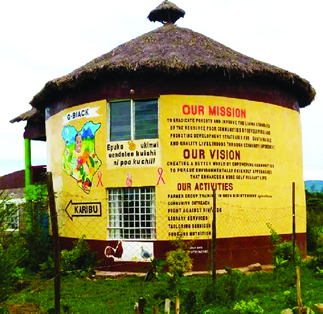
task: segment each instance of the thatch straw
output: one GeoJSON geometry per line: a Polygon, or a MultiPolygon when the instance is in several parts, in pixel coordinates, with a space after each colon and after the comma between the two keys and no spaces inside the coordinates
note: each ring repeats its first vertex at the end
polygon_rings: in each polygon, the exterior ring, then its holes
{"type": "Polygon", "coordinates": [[[15,118],[9,121],[12,123],[24,121],[27,121],[31,119],[38,118],[36,117],[40,115],[40,113],[36,108],[32,107],[32,109],[25,112],[21,114],[15,118]]]}
{"type": "Polygon", "coordinates": [[[292,91],[298,98],[300,107],[304,107],[310,104],[315,95],[315,91],[308,82],[297,75],[263,62],[258,61],[235,51],[205,36],[188,29],[178,27],[172,24],[167,24],[162,27],[134,39],[97,58],[67,75],[48,82],[45,86],[31,101],[31,105],[40,108],[44,106],[46,101],[53,99],[56,95],[63,95],[72,91],[81,84],[83,88],[97,80],[104,78],[113,77],[119,74],[126,76],[151,73],[182,77],[188,74],[207,74],[217,78],[234,79],[242,80],[247,79],[270,82],[275,86],[279,85],[292,91]]]}

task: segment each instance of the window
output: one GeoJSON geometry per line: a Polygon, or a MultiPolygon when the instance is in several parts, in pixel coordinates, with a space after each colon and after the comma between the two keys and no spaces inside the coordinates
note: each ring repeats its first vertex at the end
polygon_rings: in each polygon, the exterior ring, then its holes
{"type": "Polygon", "coordinates": [[[156,237],[155,232],[155,191],[154,187],[142,187],[140,188],[117,188],[108,190],[108,205],[109,209],[108,220],[108,230],[110,239],[153,239],[156,237]]]}
{"type": "Polygon", "coordinates": [[[158,138],[158,105],[157,98],[153,100],[131,100],[114,102],[110,102],[110,141],[122,141],[140,139],[145,139],[158,138]]]}
{"type": "Polygon", "coordinates": [[[24,199],[11,199],[7,200],[2,200],[0,205],[0,229],[4,231],[14,231],[18,230],[19,226],[19,211],[23,209],[25,201],[24,199]]]}

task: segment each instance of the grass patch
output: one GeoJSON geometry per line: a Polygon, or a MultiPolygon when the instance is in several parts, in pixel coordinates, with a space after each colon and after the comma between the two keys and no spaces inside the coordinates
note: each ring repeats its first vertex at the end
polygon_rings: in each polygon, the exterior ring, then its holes
{"type": "MultiPolygon", "coordinates": [[[[247,275],[233,271],[231,275],[224,275],[217,277],[215,291],[212,287],[212,278],[208,276],[197,276],[183,277],[176,285],[181,297],[181,314],[190,314],[201,313],[205,314],[228,313],[238,313],[232,309],[236,304],[243,300],[247,305],[253,304],[254,300],[263,309],[265,314],[279,314],[284,308],[296,306],[296,281],[287,277],[294,277],[293,273],[286,270],[285,273],[258,273],[247,275]]],[[[106,278],[91,280],[84,278],[79,278],[71,275],[62,277],[61,284],[61,297],[62,313],[107,313],[122,314],[134,312],[134,304],[141,296],[147,300],[146,313],[152,313],[152,306],[160,301],[165,297],[172,297],[172,293],[168,282],[155,280],[151,282],[144,281],[144,277],[106,278]]],[[[20,292],[13,295],[9,298],[6,305],[27,303],[38,304],[45,313],[54,306],[54,287],[53,280],[46,280],[34,276],[30,281],[28,287],[20,292]]],[[[304,304],[311,307],[316,303],[323,303],[323,276],[316,275],[315,271],[302,266],[301,275],[302,299],[304,304]]],[[[163,313],[162,306],[159,311],[163,313]]]]}

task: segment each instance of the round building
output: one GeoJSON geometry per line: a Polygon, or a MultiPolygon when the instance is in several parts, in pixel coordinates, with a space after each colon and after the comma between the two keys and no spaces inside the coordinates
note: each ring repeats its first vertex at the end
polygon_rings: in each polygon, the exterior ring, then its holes
{"type": "Polygon", "coordinates": [[[163,258],[173,246],[171,241],[179,237],[191,242],[191,256],[194,260],[194,270],[208,269],[212,234],[216,235],[216,259],[218,266],[228,265],[234,267],[259,262],[263,264],[271,262],[269,235],[271,227],[284,238],[291,240],[293,228],[293,208],[296,216],[296,241],[302,252],[306,255],[306,215],[302,160],[302,147],[299,109],[310,104],[316,93],[307,81],[292,73],[241,54],[201,34],[175,25],[177,19],[184,16],[185,12],[172,3],[165,1],[148,15],[150,20],[163,22],[163,26],[123,44],[63,77],[50,81],[31,101],[32,106],[46,113],[46,135],[48,147],[48,171],[52,171],[59,215],[59,228],[62,247],[70,247],[72,241],[85,235],[91,246],[111,269],[133,269],[152,258],[163,258]],[[216,230],[212,229],[213,216],[216,217],[216,230]]]}

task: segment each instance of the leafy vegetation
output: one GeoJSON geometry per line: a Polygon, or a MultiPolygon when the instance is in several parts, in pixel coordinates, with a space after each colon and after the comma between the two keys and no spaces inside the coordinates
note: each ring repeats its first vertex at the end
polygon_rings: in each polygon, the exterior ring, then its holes
{"type": "Polygon", "coordinates": [[[61,251],[61,267],[62,271],[66,273],[70,272],[74,272],[77,276],[84,277],[95,273],[94,270],[99,263],[96,259],[96,252],[90,252],[90,248],[88,244],[85,240],[85,236],[82,236],[79,240],[75,241],[74,240],[73,249],[69,251],[65,250],[61,251]]]}
{"type": "Polygon", "coordinates": [[[18,281],[22,279],[24,270],[25,270],[22,266],[23,262],[26,258],[28,253],[26,249],[18,242],[11,242],[6,249],[0,243],[0,302],[4,301],[12,292],[14,286],[18,281]]]}
{"type": "Polygon", "coordinates": [[[38,272],[40,269],[40,264],[47,260],[51,253],[51,241],[49,235],[49,225],[48,202],[48,195],[46,185],[32,185],[25,189],[26,203],[26,230],[19,233],[28,251],[28,257],[24,262],[27,268],[34,272],[38,272]]]}
{"type": "Polygon", "coordinates": [[[264,310],[260,307],[258,303],[258,299],[254,299],[247,302],[243,300],[235,304],[234,308],[233,309],[236,313],[243,314],[260,314],[264,313],[264,310]]]}
{"type": "MultiPolygon", "coordinates": [[[[272,253],[274,269],[274,273],[256,273],[249,275],[226,267],[226,274],[217,277],[214,287],[210,276],[184,276],[192,268],[192,262],[189,256],[189,245],[179,238],[174,243],[176,250],[169,252],[166,261],[152,259],[149,271],[144,277],[137,277],[96,279],[92,276],[95,265],[95,254],[90,252],[84,237],[75,242],[72,251],[62,251],[61,266],[63,273],[61,289],[61,299],[62,311],[66,313],[133,313],[133,304],[143,297],[147,302],[145,313],[150,313],[153,306],[159,307],[159,312],[163,312],[163,305],[165,298],[170,298],[174,304],[177,295],[181,298],[181,314],[217,314],[280,313],[283,309],[296,307],[296,279],[295,264],[301,267],[302,296],[303,304],[310,308],[316,303],[323,303],[323,243],[322,216],[323,194],[307,192],[308,220],[308,229],[311,233],[310,242],[313,259],[305,264],[301,260],[297,247],[294,255],[292,243],[282,241],[281,237],[269,226],[271,233],[270,238],[274,248],[272,253]]],[[[11,304],[30,303],[40,307],[42,311],[50,311],[54,304],[54,288],[52,278],[53,262],[50,252],[50,244],[46,222],[46,194],[40,189],[33,189],[26,231],[2,238],[0,249],[0,313],[1,311],[1,302],[9,308],[11,304]],[[23,291],[17,291],[17,283],[23,280],[28,283],[19,288],[23,291]]]]}
{"type": "MultiPolygon", "coordinates": [[[[286,308],[292,308],[296,306],[296,290],[295,283],[280,277],[276,277],[271,273],[256,273],[248,275],[234,271],[229,280],[229,273],[216,278],[216,295],[212,296],[212,288],[208,285],[213,279],[209,276],[185,276],[181,278],[182,287],[180,291],[181,307],[180,313],[184,314],[211,313],[221,314],[248,313],[261,313],[262,308],[266,314],[277,314],[286,308]],[[221,300],[221,294],[226,297],[226,291],[221,291],[222,287],[231,292],[231,296],[221,300]],[[210,287],[208,296],[206,292],[207,288],[202,287],[210,287]],[[239,312],[237,304],[242,308],[239,312]]],[[[72,275],[62,277],[61,296],[62,310],[64,314],[63,307],[71,313],[112,313],[116,314],[133,313],[134,304],[141,296],[147,300],[146,313],[151,313],[152,305],[158,305],[160,313],[163,313],[163,297],[158,300],[154,297],[163,289],[168,292],[168,283],[164,281],[144,281],[144,277],[102,278],[91,280],[87,278],[78,278],[72,275]]],[[[7,304],[31,303],[40,305],[43,311],[47,311],[54,306],[54,289],[52,280],[45,280],[35,276],[29,286],[22,291],[11,296],[7,304]]],[[[303,265],[301,271],[302,299],[304,304],[312,308],[314,304],[323,302],[323,277],[319,276],[312,270],[303,265]]]]}
{"type": "Polygon", "coordinates": [[[13,215],[17,215],[17,208],[3,192],[0,193],[1,202],[0,209],[0,233],[1,237],[0,248],[0,302],[4,301],[14,290],[18,282],[24,280],[29,274],[39,270],[39,264],[48,258],[50,250],[50,240],[48,232],[47,201],[47,195],[46,188],[40,185],[30,187],[26,192],[27,196],[26,213],[26,221],[22,220],[22,223],[26,223],[26,230],[19,231],[17,225],[16,229],[8,231],[8,223],[13,215]]]}
{"type": "Polygon", "coordinates": [[[169,268],[169,272],[175,277],[181,277],[185,274],[184,273],[188,272],[192,269],[193,263],[192,265],[192,260],[189,255],[190,245],[190,243],[187,243],[183,241],[181,237],[178,237],[173,243],[177,248],[176,250],[170,251],[166,254],[166,261],[168,264],[169,268]]]}
{"type": "Polygon", "coordinates": [[[307,217],[307,246],[308,252],[314,255],[319,254],[318,249],[320,250],[322,244],[323,230],[323,193],[310,193],[306,191],[306,195],[307,217]]]}

